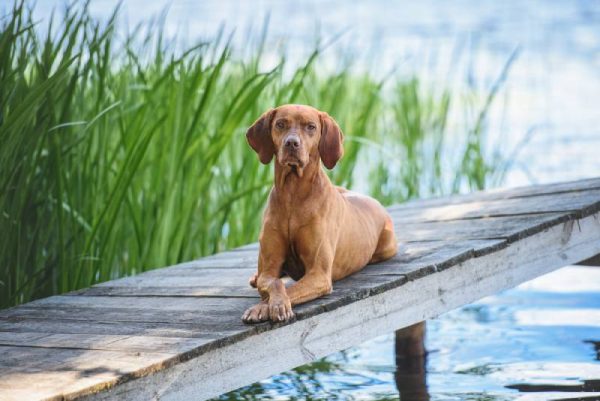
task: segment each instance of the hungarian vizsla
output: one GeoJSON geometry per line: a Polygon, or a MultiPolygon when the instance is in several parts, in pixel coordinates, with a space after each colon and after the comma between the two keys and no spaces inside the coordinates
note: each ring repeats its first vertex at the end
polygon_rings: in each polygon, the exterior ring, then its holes
{"type": "Polygon", "coordinates": [[[292,306],[329,294],[332,290],[332,283],[362,269],[365,265],[388,259],[397,253],[397,244],[390,216],[377,200],[333,185],[321,167],[321,161],[329,170],[334,167],[343,154],[343,135],[337,123],[326,113],[309,106],[299,105],[285,105],[266,111],[246,132],[248,143],[257,152],[261,163],[268,164],[275,156],[275,172],[274,185],[270,193],[260,236],[260,247],[257,273],[250,278],[250,285],[258,289],[262,301],[248,310],[242,315],[243,322],[252,323],[264,321],[286,321],[294,316],[292,306]],[[286,288],[281,278],[285,273],[297,281],[286,288]]]}

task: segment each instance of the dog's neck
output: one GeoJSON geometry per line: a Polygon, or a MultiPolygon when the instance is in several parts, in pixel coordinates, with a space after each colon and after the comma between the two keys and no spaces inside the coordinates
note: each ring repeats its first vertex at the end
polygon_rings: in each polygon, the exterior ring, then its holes
{"type": "Polygon", "coordinates": [[[275,159],[275,174],[274,185],[278,200],[285,205],[291,206],[302,202],[312,196],[323,195],[325,188],[331,185],[329,178],[325,173],[321,167],[320,158],[313,159],[311,158],[310,162],[299,171],[298,167],[284,166],[275,159]]]}

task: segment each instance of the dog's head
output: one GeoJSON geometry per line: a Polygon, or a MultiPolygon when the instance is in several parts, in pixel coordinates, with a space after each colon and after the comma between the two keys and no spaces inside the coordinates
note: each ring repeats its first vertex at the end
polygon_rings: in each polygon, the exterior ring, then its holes
{"type": "Polygon", "coordinates": [[[277,164],[294,169],[300,173],[310,162],[316,162],[320,159],[327,168],[332,169],[343,154],[343,134],[335,120],[326,113],[309,106],[301,105],[285,105],[266,111],[248,130],[246,135],[249,145],[258,153],[260,161],[264,164],[268,164],[275,154],[277,164]]]}

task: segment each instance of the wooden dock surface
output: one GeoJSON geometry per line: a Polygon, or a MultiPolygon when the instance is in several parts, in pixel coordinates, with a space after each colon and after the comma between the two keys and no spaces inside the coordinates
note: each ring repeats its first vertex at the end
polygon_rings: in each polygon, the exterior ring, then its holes
{"type": "Polygon", "coordinates": [[[600,178],[572,182],[495,191],[413,202],[390,207],[399,241],[399,254],[392,259],[366,268],[353,276],[335,283],[333,294],[295,308],[297,320],[284,324],[265,323],[251,326],[243,324],[240,317],[245,309],[258,301],[258,294],[246,282],[257,266],[257,243],[186,263],[100,284],[88,289],[48,298],[0,311],[0,400],[68,400],[72,399],[115,400],[199,400],[212,397],[383,334],[435,316],[553,270],[600,254],[600,178]]]}

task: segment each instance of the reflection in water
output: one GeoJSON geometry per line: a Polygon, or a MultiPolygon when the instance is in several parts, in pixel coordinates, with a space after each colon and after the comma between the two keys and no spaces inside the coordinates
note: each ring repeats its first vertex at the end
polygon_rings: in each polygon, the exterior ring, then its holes
{"type": "Polygon", "coordinates": [[[528,383],[507,385],[507,388],[515,389],[521,392],[600,392],[600,380],[584,380],[582,384],[566,384],[562,385],[558,384],[526,384],[528,383]]]}
{"type": "Polygon", "coordinates": [[[593,318],[600,310],[600,268],[567,267],[510,290],[445,314],[427,322],[427,335],[424,342],[425,326],[419,325],[382,336],[360,345],[221,396],[221,400],[394,400],[436,401],[441,400],[471,400],[568,401],[575,400],[600,401],[600,332],[593,318]],[[580,318],[582,314],[591,317],[588,322],[580,318]]]}
{"type": "Polygon", "coordinates": [[[426,377],[426,359],[427,355],[424,344],[425,328],[425,321],[395,332],[395,356],[396,364],[395,381],[401,400],[406,401],[428,401],[430,398],[427,390],[426,377]]]}
{"type": "Polygon", "coordinates": [[[595,350],[596,354],[596,360],[600,361],[600,341],[597,341],[587,340],[586,343],[592,344],[595,350]]]}

